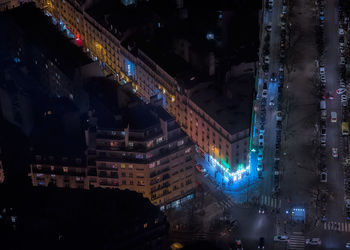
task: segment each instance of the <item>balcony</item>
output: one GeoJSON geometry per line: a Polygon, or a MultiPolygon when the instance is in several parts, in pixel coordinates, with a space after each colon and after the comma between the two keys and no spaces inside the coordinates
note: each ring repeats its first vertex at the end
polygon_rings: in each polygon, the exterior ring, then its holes
{"type": "Polygon", "coordinates": [[[158,191],[164,188],[166,188],[170,186],[171,185],[167,182],[163,183],[164,184],[157,186],[159,187],[155,187],[151,189],[151,193],[157,192],[158,191]]]}

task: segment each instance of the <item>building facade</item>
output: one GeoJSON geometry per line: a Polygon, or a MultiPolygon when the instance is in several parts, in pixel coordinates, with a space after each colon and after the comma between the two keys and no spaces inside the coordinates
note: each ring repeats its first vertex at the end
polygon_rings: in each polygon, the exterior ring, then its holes
{"type": "MultiPolygon", "coordinates": [[[[84,5],[80,5],[77,1],[69,0],[59,0],[55,1],[45,0],[37,0],[36,3],[47,15],[52,17],[59,24],[64,26],[74,34],[75,39],[81,41],[84,51],[91,55],[94,60],[98,60],[113,74],[120,84],[131,84],[134,92],[148,104],[154,95],[162,99],[162,105],[176,120],[191,138],[197,144],[202,152],[210,155],[213,159],[213,164],[220,166],[223,171],[234,172],[238,170],[245,171],[249,168],[249,160],[247,161],[246,157],[237,157],[237,155],[249,154],[249,147],[250,125],[238,131],[232,131],[223,126],[221,120],[216,120],[211,114],[206,111],[205,106],[195,105],[193,103],[191,94],[186,94],[186,90],[177,77],[169,74],[159,65],[140,49],[129,46],[123,46],[121,41],[125,34],[118,30],[109,22],[107,18],[103,21],[97,21],[88,12],[84,10],[84,5]],[[193,126],[191,131],[191,122],[190,118],[194,119],[193,124],[198,123],[199,131],[196,136],[193,126]],[[198,114],[195,119],[194,114],[198,114]],[[203,136],[201,130],[205,132],[203,136]],[[241,144],[240,148],[236,147],[241,144]]],[[[248,115],[250,121],[251,109],[248,115]]],[[[190,79],[196,77],[190,75],[190,79]]]]}
{"type": "MultiPolygon", "coordinates": [[[[127,111],[134,114],[133,119],[142,113],[141,117],[137,118],[139,124],[128,123],[128,126],[107,126],[97,120],[96,125],[89,128],[89,164],[87,172],[90,186],[95,187],[127,189],[142,193],[144,197],[149,198],[153,204],[158,205],[168,204],[193,193],[194,185],[194,169],[195,163],[194,156],[195,150],[194,145],[189,138],[181,129],[173,118],[169,115],[161,108],[147,105],[138,108],[140,109],[135,113],[134,110],[127,111]],[[152,122],[146,121],[152,117],[152,122]],[[145,126],[141,125],[144,121],[145,126]]],[[[130,121],[128,117],[122,116],[122,121],[130,121]]]]}

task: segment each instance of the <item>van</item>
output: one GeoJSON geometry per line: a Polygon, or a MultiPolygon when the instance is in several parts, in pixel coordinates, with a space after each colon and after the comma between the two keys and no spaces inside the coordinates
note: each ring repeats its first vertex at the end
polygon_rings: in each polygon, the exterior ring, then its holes
{"type": "Polygon", "coordinates": [[[337,113],[335,112],[331,112],[331,122],[337,122],[337,113]]]}
{"type": "Polygon", "coordinates": [[[327,111],[324,109],[325,110],[321,110],[321,120],[326,120],[327,118],[327,111]]]}
{"type": "Polygon", "coordinates": [[[321,100],[320,103],[320,109],[322,110],[326,110],[326,104],[325,100],[321,100]]]}

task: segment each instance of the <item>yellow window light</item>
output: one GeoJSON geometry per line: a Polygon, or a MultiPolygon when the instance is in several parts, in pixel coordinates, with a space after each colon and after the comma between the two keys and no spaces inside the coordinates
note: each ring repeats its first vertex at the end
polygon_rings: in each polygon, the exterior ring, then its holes
{"type": "Polygon", "coordinates": [[[171,101],[174,102],[175,100],[175,96],[171,96],[171,101]]]}

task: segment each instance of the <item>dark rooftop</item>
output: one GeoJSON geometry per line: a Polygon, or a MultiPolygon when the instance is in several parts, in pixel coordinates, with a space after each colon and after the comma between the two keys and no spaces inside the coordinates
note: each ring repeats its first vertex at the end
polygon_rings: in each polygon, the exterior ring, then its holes
{"type": "Polygon", "coordinates": [[[210,85],[208,88],[195,91],[190,98],[200,107],[213,119],[218,122],[221,126],[231,134],[239,132],[246,129],[250,129],[251,123],[252,105],[254,94],[254,78],[250,75],[246,75],[234,80],[231,85],[225,90],[232,95],[232,98],[228,98],[221,92],[216,89],[214,85],[210,85]]]}
{"type": "Polygon", "coordinates": [[[59,156],[67,156],[65,157],[74,156],[79,157],[84,154],[85,146],[85,139],[81,121],[78,109],[74,105],[69,99],[63,98],[59,98],[55,99],[50,99],[49,103],[42,103],[42,108],[41,119],[39,119],[35,125],[31,135],[31,143],[36,154],[59,156]]]}

